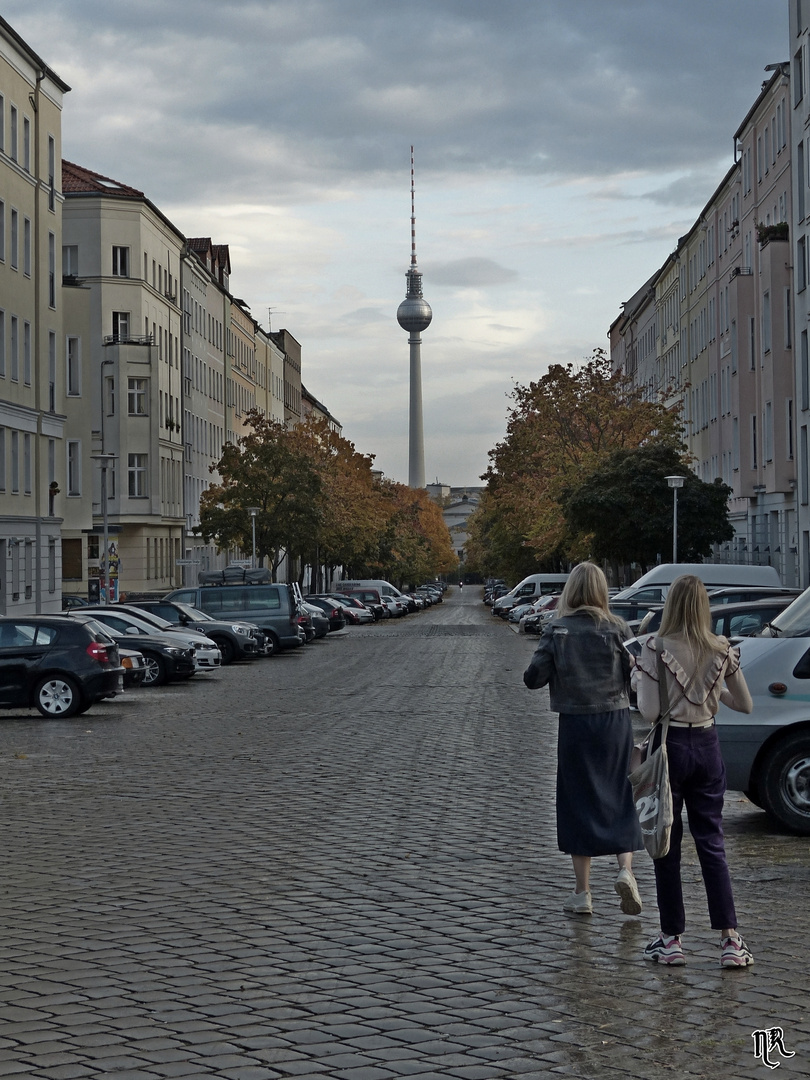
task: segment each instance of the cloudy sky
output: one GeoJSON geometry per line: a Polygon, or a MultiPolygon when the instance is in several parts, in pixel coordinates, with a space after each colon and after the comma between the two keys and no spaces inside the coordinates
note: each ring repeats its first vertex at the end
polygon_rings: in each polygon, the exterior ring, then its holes
{"type": "Polygon", "coordinates": [[[64,157],[142,189],[186,235],[208,235],[231,246],[232,289],[266,328],[287,327],[302,344],[304,383],[344,425],[344,434],[394,479],[407,482],[408,345],[395,317],[410,257],[410,144],[415,144],[417,245],[425,295],[435,313],[422,345],[426,477],[455,485],[475,484],[503,430],[511,386],[542,376],[549,363],[581,360],[602,345],[621,304],[657,269],[695,218],[732,161],[732,135],[760,91],[765,65],[790,58],[787,0],[325,0],[4,0],[2,15],[71,87],[63,115],[64,157]]]}

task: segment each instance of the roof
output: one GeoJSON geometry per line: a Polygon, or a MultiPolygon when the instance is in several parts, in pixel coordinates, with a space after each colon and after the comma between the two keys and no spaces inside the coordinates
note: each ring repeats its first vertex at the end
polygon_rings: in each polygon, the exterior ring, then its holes
{"type": "Polygon", "coordinates": [[[63,159],[62,164],[62,192],[67,193],[92,193],[112,195],[117,197],[146,199],[144,192],[96,172],[63,159]]]}
{"type": "Polygon", "coordinates": [[[69,92],[72,88],[62,80],[28,44],[6,20],[0,16],[0,27],[17,46],[24,52],[31,63],[42,72],[48,76],[63,93],[69,92]]]}

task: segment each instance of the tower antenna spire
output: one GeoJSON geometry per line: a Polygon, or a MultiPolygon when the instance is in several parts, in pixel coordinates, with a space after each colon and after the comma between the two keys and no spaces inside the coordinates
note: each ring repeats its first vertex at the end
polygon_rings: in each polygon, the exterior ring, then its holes
{"type": "Polygon", "coordinates": [[[414,170],[414,147],[410,146],[411,158],[411,222],[411,267],[415,269],[417,266],[416,245],[415,214],[415,193],[414,170]]]}
{"type": "Polygon", "coordinates": [[[422,276],[417,265],[415,231],[414,147],[411,146],[411,260],[406,276],[407,287],[405,300],[398,306],[397,317],[400,326],[409,333],[410,367],[409,448],[409,486],[416,488],[425,488],[424,442],[423,429],[421,373],[421,332],[429,326],[432,319],[432,310],[422,294],[422,276]]]}

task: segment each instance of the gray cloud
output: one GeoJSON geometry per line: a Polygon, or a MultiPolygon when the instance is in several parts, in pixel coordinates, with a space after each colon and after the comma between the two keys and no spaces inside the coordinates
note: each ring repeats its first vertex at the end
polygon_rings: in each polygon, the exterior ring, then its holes
{"type": "Polygon", "coordinates": [[[435,283],[439,285],[464,288],[476,288],[499,285],[509,283],[517,279],[519,275],[514,271],[500,265],[491,259],[478,257],[469,257],[448,262],[433,264],[425,271],[431,284],[435,283]]]}
{"type": "Polygon", "coordinates": [[[427,175],[505,171],[520,174],[578,175],[698,167],[725,145],[756,94],[765,62],[787,58],[786,0],[612,0],[537,0],[529,5],[521,0],[411,0],[407,9],[370,0],[268,0],[262,3],[206,0],[173,5],[137,0],[111,7],[94,0],[8,0],[4,14],[75,89],[65,120],[67,152],[114,175],[124,167],[128,180],[163,199],[180,184],[193,196],[286,197],[358,181],[400,180],[404,146],[418,143],[420,168],[427,175]]]}

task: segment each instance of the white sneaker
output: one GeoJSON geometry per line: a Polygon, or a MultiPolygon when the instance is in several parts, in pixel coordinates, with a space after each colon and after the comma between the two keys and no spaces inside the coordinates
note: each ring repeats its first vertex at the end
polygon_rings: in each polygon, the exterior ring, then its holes
{"type": "Polygon", "coordinates": [[[569,912],[577,914],[592,915],[592,900],[590,891],[586,891],[581,893],[572,893],[563,905],[563,910],[569,912]]]}
{"type": "Polygon", "coordinates": [[[628,915],[639,915],[642,910],[642,903],[635,878],[631,871],[622,867],[615,882],[615,890],[621,898],[621,912],[628,915]]]}

